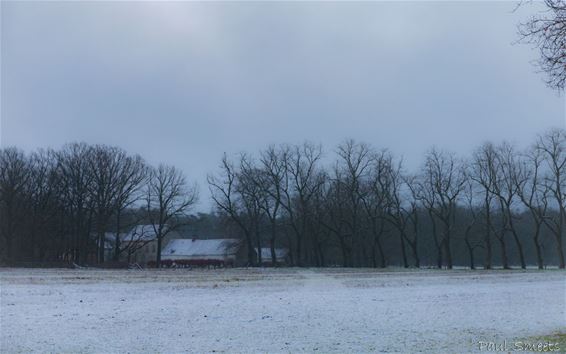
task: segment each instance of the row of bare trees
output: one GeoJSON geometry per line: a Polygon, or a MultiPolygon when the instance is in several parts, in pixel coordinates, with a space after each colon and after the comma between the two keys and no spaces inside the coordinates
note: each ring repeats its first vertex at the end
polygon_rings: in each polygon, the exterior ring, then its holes
{"type": "MultiPolygon", "coordinates": [[[[481,145],[466,159],[438,149],[428,150],[418,171],[408,172],[401,160],[387,150],[378,150],[369,145],[349,140],[338,146],[332,154],[325,154],[321,146],[311,144],[271,146],[255,155],[243,153],[230,160],[225,154],[218,172],[208,176],[209,188],[217,211],[204,219],[214,220],[214,230],[223,229],[226,237],[240,236],[247,246],[250,265],[269,260],[275,265],[277,247],[289,248],[291,264],[301,266],[385,267],[389,265],[447,267],[462,266],[486,268],[537,265],[540,269],[550,264],[565,267],[563,238],[566,212],[566,131],[555,129],[540,135],[530,147],[521,150],[508,143],[481,145]]],[[[105,261],[108,256],[108,232],[113,234],[111,260],[117,260],[143,246],[146,238],[124,240],[123,235],[136,224],[151,224],[160,250],[164,236],[188,222],[187,213],[196,202],[197,191],[174,166],[150,167],[140,156],[128,154],[119,148],[75,143],[58,150],[40,150],[27,154],[15,148],[0,149],[0,254],[4,262],[65,260],[81,264],[105,261]]]]}
{"type": "Polygon", "coordinates": [[[244,153],[233,159],[224,156],[218,173],[207,176],[211,195],[220,215],[238,228],[250,252],[250,263],[254,262],[252,249],[270,248],[269,254],[258,254],[258,260],[269,258],[275,263],[277,247],[287,247],[291,252],[291,262],[296,265],[327,266],[337,264],[350,267],[371,266],[380,268],[394,263],[407,267],[435,266],[440,267],[468,266],[474,269],[480,261],[484,268],[537,265],[540,269],[551,263],[565,268],[563,239],[566,211],[566,131],[555,129],[538,136],[535,143],[526,150],[520,150],[508,143],[499,144],[485,143],[466,158],[433,148],[426,153],[423,164],[415,174],[407,172],[401,160],[387,150],[377,150],[366,144],[349,140],[336,147],[334,161],[323,153],[322,147],[312,144],[271,146],[255,155],[244,153]]]}
{"type": "Polygon", "coordinates": [[[68,261],[80,264],[105,262],[105,247],[112,243],[112,260],[116,261],[124,254],[130,254],[148,242],[142,235],[132,235],[128,242],[123,242],[124,233],[137,223],[142,222],[152,225],[157,239],[157,248],[161,248],[161,240],[178,225],[177,220],[184,215],[197,199],[196,188],[188,185],[182,173],[174,167],[162,165],[155,167],[148,165],[140,156],[128,154],[119,148],[100,145],[89,145],[82,143],[72,143],[59,150],[39,150],[27,155],[16,148],[0,149],[0,259],[7,262],[36,261],[68,261]],[[108,240],[108,232],[112,232],[112,240],[108,240]]]}

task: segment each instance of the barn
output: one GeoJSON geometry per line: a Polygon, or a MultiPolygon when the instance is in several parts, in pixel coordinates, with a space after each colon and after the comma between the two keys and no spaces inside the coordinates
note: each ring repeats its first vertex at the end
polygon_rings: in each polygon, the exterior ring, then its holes
{"type": "Polygon", "coordinates": [[[161,252],[162,263],[166,266],[243,266],[248,263],[247,250],[242,241],[237,239],[194,239],[175,239],[170,241],[161,252]]]}
{"type": "MultiPolygon", "coordinates": [[[[155,263],[157,252],[157,240],[154,225],[149,224],[147,225],[135,225],[129,232],[120,234],[120,260],[129,263],[137,263],[142,266],[147,266],[155,263]]],[[[114,233],[106,233],[105,256],[107,260],[113,259],[115,243],[116,237],[114,233]]],[[[162,240],[162,244],[165,245],[172,239],[178,238],[179,234],[175,231],[170,231],[162,240]]]]}

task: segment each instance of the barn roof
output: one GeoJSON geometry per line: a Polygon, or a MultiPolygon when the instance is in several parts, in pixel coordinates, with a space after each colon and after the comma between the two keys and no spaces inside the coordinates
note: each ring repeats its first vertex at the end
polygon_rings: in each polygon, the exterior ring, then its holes
{"type": "Polygon", "coordinates": [[[175,239],[168,242],[168,243],[162,251],[162,256],[223,256],[236,254],[241,240],[233,239],[209,239],[205,240],[199,239],[175,239]]]}
{"type": "Polygon", "coordinates": [[[128,241],[137,241],[135,242],[143,241],[141,242],[147,241],[151,241],[156,239],[156,233],[153,224],[148,224],[144,225],[137,225],[132,228],[129,232],[121,235],[121,242],[128,241]]]}

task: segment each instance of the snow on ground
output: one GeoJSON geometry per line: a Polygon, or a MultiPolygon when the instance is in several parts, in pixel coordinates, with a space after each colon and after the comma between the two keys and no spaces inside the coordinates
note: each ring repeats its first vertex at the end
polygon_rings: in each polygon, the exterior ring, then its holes
{"type": "Polygon", "coordinates": [[[197,353],[213,352],[246,353],[310,352],[331,353],[399,352],[464,353],[478,350],[478,341],[509,341],[566,330],[566,273],[559,271],[466,271],[337,269],[311,269],[135,270],[62,270],[0,269],[0,353],[56,352],[61,353],[197,353]]]}

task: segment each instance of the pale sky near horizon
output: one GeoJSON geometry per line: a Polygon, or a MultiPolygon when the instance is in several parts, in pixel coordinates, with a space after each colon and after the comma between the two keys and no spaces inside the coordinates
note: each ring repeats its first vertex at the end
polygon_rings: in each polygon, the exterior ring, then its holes
{"type": "Polygon", "coordinates": [[[484,141],[510,141],[522,146],[531,142],[535,135],[550,127],[565,127],[565,98],[545,86],[542,75],[532,64],[538,53],[526,44],[517,44],[517,24],[542,7],[538,4],[526,4],[514,12],[516,2],[207,2],[1,2],[1,96],[0,147],[15,145],[29,151],[38,147],[58,147],[70,141],[111,144],[139,154],[152,163],[162,162],[176,165],[201,186],[201,211],[210,207],[205,174],[215,171],[223,153],[254,152],[271,144],[310,141],[323,144],[328,155],[347,137],[402,154],[410,167],[417,167],[427,149],[433,145],[465,155],[484,141]]]}

